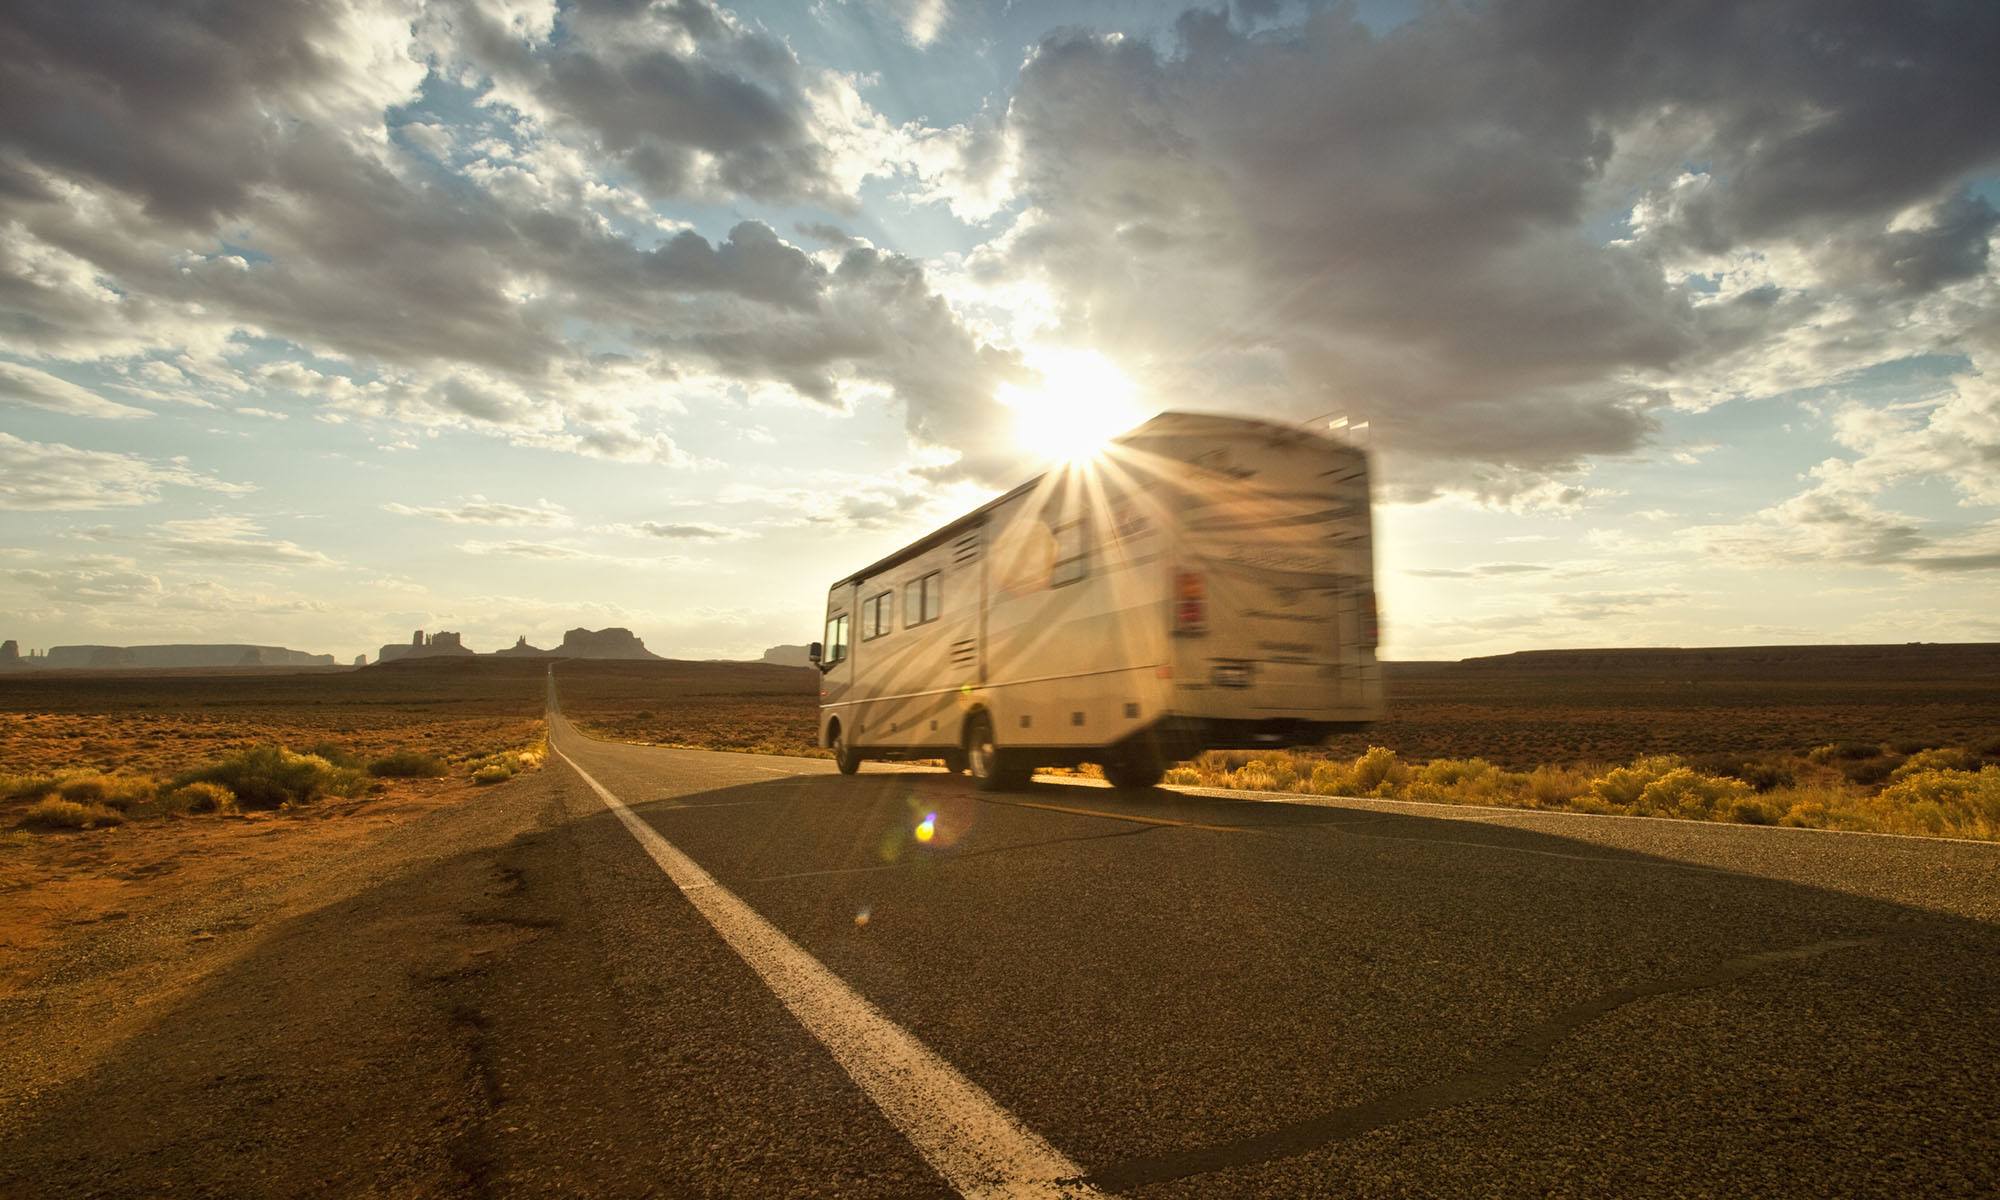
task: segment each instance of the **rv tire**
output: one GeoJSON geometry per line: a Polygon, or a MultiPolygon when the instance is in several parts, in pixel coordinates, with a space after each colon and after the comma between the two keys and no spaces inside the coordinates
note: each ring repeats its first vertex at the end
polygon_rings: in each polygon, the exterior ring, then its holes
{"type": "Polygon", "coordinates": [[[832,735],[832,748],[837,768],[842,775],[852,775],[856,773],[863,759],[859,751],[848,742],[843,728],[835,724],[832,735]]]}
{"type": "Polygon", "coordinates": [[[1164,776],[1167,764],[1157,746],[1148,738],[1139,738],[1121,748],[1100,765],[1107,780],[1114,788],[1121,790],[1145,790],[1157,786],[1164,776]]]}
{"type": "Polygon", "coordinates": [[[975,787],[982,791],[1001,791],[1016,790],[1026,785],[1032,770],[1019,763],[1016,756],[998,747],[990,719],[983,712],[975,715],[967,722],[965,738],[965,754],[975,787]]]}

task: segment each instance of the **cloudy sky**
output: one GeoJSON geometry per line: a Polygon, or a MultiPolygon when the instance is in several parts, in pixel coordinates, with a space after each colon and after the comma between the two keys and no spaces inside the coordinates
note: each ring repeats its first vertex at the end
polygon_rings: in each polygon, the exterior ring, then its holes
{"type": "Polygon", "coordinates": [[[1610,5],[1584,0],[1306,5],[823,0],[724,7],[668,0],[221,0],[117,6],[26,0],[0,10],[0,634],[32,647],[75,642],[254,641],[351,656],[423,628],[459,629],[477,649],[622,623],[670,656],[744,656],[814,636],[826,583],[1030,474],[1061,431],[1177,407],[1364,422],[1377,456],[1381,587],[1389,655],[1446,658],[1543,646],[2000,639],[2000,295],[1991,248],[2000,215],[2000,5],[1819,0],[1610,5]]]}

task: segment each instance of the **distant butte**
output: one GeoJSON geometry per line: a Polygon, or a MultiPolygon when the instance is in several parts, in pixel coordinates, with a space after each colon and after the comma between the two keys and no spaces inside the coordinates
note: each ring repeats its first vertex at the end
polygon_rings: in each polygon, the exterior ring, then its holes
{"type": "Polygon", "coordinates": [[[626,628],[613,627],[600,630],[572,629],[565,633],[559,647],[547,650],[529,644],[525,636],[519,636],[512,647],[480,655],[463,645],[461,633],[441,631],[427,636],[422,630],[414,631],[411,643],[383,645],[379,652],[377,662],[391,662],[415,659],[483,657],[521,658],[563,658],[664,661],[662,657],[647,650],[642,641],[626,628]]]}
{"type": "Polygon", "coordinates": [[[782,644],[768,649],[763,653],[761,661],[768,664],[796,667],[805,667],[810,665],[807,646],[800,644],[782,644]]]}
{"type": "Polygon", "coordinates": [[[10,640],[0,651],[0,666],[48,670],[86,670],[269,667],[273,666],[328,667],[336,665],[333,655],[308,653],[280,647],[243,644],[171,644],[130,646],[70,645],[50,647],[45,653],[20,656],[17,643],[10,640]]]}
{"type": "Polygon", "coordinates": [[[661,656],[651,653],[630,630],[619,626],[596,631],[579,628],[566,631],[561,646],[552,654],[564,657],[604,659],[661,660],[661,656]]]}

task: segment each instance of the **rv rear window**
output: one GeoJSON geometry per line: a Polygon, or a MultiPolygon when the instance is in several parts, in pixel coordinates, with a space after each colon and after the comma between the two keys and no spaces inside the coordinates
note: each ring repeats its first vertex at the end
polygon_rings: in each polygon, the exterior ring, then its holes
{"type": "Polygon", "coordinates": [[[905,587],[904,614],[904,624],[906,628],[924,624],[938,619],[941,613],[941,594],[942,572],[932,572],[909,582],[905,587]]]}
{"type": "Polygon", "coordinates": [[[1048,586],[1053,588],[1080,581],[1088,574],[1088,529],[1086,520],[1080,519],[1052,527],[1055,548],[1048,586]]]}
{"type": "Polygon", "coordinates": [[[861,632],[863,640],[872,640],[893,630],[893,592],[884,592],[866,600],[862,607],[861,632]]]}
{"type": "Polygon", "coordinates": [[[849,617],[845,613],[830,617],[827,623],[823,661],[828,665],[840,663],[848,656],[849,642],[849,617]]]}

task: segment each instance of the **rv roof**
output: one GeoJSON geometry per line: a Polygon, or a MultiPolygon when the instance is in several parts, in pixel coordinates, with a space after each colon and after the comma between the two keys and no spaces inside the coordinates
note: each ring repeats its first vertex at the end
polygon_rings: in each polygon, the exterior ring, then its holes
{"type": "MultiPolygon", "coordinates": [[[[1315,432],[1297,426],[1222,414],[1178,411],[1161,412],[1111,441],[1119,443],[1137,441],[1164,434],[1196,431],[1203,427],[1234,427],[1242,431],[1258,430],[1290,437],[1320,437],[1315,432]]],[[[897,551],[841,579],[829,587],[831,591],[877,574],[926,551],[969,528],[982,524],[986,514],[1008,501],[1033,489],[1048,473],[1043,472],[897,551]]]]}

